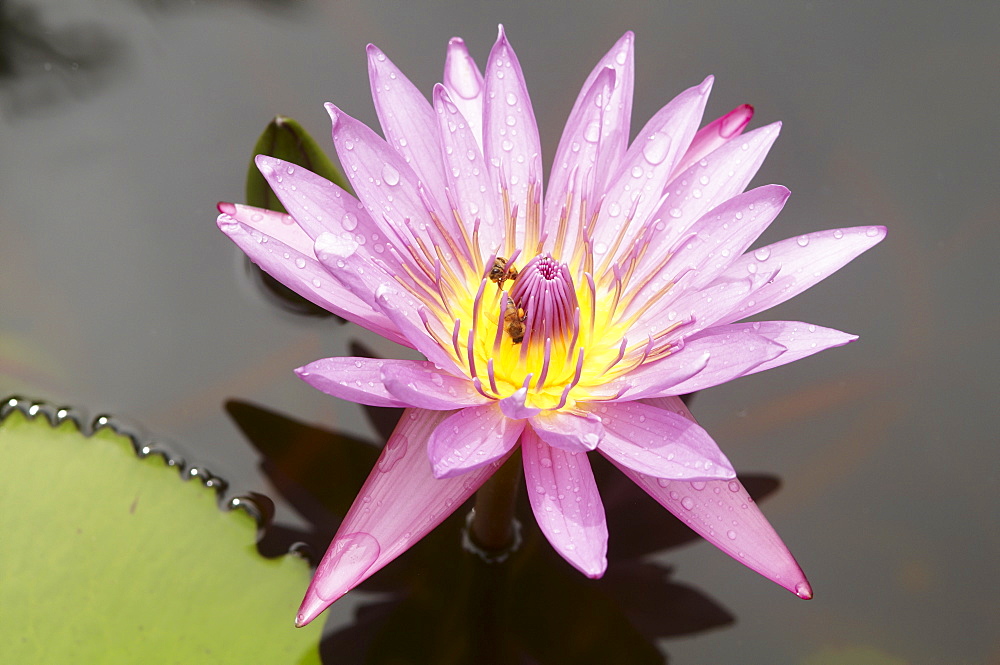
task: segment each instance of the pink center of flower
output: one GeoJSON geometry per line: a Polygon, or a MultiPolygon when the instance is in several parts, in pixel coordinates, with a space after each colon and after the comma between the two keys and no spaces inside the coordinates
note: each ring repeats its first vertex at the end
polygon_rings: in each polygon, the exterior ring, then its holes
{"type": "Polygon", "coordinates": [[[563,340],[577,335],[579,330],[579,307],[571,273],[567,265],[557,261],[548,254],[542,254],[532,259],[519,273],[510,292],[511,299],[523,314],[524,344],[543,344],[547,340],[563,340]]]}

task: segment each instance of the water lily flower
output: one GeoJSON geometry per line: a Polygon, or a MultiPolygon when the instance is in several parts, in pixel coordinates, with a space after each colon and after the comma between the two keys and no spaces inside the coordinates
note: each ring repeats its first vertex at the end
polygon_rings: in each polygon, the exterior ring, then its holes
{"type": "Polygon", "coordinates": [[[223,202],[217,223],[258,265],[296,292],[350,321],[421,353],[426,361],[340,357],[318,360],[297,370],[302,379],[328,394],[366,404],[407,409],[318,568],[296,620],[302,625],[419,540],[471,496],[520,447],[529,502],[542,532],[565,560],[592,578],[605,571],[608,529],[587,453],[601,453],[650,495],[724,552],[806,599],[813,593],[799,566],[736,478],[733,467],[677,396],[779,366],[855,339],[854,335],[794,321],[740,322],[812,286],[885,237],[881,226],[816,232],[750,250],[784,205],[789,190],[775,184],[745,190],[780,131],[777,123],[744,133],[753,109],[745,104],[699,128],[713,79],[708,78],[670,101],[628,142],[634,78],[633,33],[626,33],[594,67],[571,110],[543,194],[542,159],[537,125],[521,67],[502,29],[481,74],[460,38],[449,43],[443,77],[428,101],[380,49],[367,47],[371,89],[385,138],[329,103],[334,146],[357,196],[298,166],[260,155],[256,162],[289,215],[223,202]]]}

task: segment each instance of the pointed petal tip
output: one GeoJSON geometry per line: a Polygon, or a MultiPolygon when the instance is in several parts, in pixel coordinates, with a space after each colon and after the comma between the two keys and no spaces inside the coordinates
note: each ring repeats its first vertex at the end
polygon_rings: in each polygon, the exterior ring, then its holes
{"type": "Polygon", "coordinates": [[[295,619],[295,628],[303,628],[317,618],[332,602],[328,602],[318,597],[310,586],[300,606],[295,619]]]}
{"type": "Polygon", "coordinates": [[[706,95],[710,92],[714,84],[715,79],[714,75],[708,75],[698,86],[700,94],[706,95]]]}
{"type": "Polygon", "coordinates": [[[330,102],[326,102],[324,106],[332,122],[334,129],[337,126],[341,112],[337,106],[330,102]]]}
{"type": "Polygon", "coordinates": [[[216,206],[218,210],[221,214],[231,216],[235,216],[237,211],[235,204],[227,202],[218,202],[216,206]]]}
{"type": "Polygon", "coordinates": [[[456,36],[454,36],[449,39],[448,44],[449,47],[464,49],[465,47],[465,43],[463,38],[456,36]]]}
{"type": "Polygon", "coordinates": [[[793,591],[795,595],[804,600],[811,600],[813,597],[813,591],[808,581],[803,578],[804,580],[795,585],[793,591]]]}

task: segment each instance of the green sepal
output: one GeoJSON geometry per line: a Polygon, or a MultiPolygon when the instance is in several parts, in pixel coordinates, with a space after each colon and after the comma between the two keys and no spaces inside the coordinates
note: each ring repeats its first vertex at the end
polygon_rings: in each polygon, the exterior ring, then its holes
{"type": "MultiPolygon", "coordinates": [[[[333,163],[315,141],[298,122],[290,118],[278,115],[267,126],[254,147],[253,157],[262,154],[281,159],[303,167],[333,182],[347,191],[351,191],[344,175],[333,163]]],[[[248,170],[246,184],[246,198],[249,205],[279,212],[286,212],[251,158],[248,170]]]]}

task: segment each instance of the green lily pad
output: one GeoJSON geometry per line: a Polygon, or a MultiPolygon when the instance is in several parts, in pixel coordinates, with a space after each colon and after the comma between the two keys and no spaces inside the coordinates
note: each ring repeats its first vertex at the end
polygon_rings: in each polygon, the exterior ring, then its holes
{"type": "Polygon", "coordinates": [[[104,418],[95,421],[96,431],[87,437],[71,415],[12,400],[0,404],[0,640],[5,663],[255,663],[307,665],[319,664],[320,625],[294,629],[295,610],[311,575],[306,561],[292,554],[269,560],[259,555],[254,544],[259,522],[251,503],[236,498],[221,510],[218,504],[220,480],[196,469],[189,469],[115,431],[104,418]]]}

